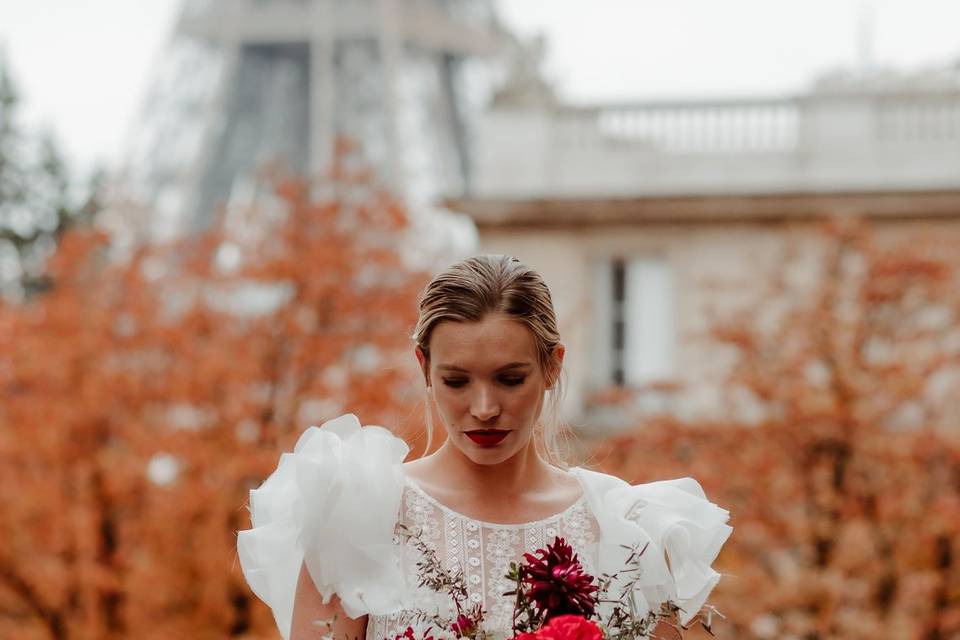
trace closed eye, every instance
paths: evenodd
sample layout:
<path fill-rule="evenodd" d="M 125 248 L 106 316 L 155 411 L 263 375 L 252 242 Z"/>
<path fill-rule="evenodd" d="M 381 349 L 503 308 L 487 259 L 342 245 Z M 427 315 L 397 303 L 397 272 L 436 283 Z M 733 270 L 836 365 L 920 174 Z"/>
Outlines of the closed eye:
<path fill-rule="evenodd" d="M 506 386 L 517 386 L 522 384 L 525 382 L 526 376 L 517 377 L 503 377 L 498 380 Z M 465 379 L 444 379 L 443 381 L 446 386 L 453 388 L 460 388 L 466 385 L 468 381 Z"/>

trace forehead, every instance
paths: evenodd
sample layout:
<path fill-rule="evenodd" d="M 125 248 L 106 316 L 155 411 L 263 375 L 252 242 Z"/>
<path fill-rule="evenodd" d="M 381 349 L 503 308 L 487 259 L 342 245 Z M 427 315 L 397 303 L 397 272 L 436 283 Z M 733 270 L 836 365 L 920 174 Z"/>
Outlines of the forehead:
<path fill-rule="evenodd" d="M 526 361 L 536 364 L 536 349 L 533 334 L 523 323 L 498 314 L 488 316 L 478 322 L 465 322 L 443 321 L 437 324 L 431 333 L 430 348 L 432 365 L 452 365 L 467 369 L 495 369 L 503 364 L 518 361 Z"/>

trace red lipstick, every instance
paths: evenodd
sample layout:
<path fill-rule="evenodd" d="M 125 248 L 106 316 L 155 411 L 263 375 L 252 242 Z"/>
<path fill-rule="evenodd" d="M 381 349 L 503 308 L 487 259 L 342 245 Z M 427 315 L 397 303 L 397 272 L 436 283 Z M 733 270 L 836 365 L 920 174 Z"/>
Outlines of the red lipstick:
<path fill-rule="evenodd" d="M 494 447 L 506 438 L 510 434 L 510 430 L 486 429 L 463 432 L 466 436 L 481 447 Z"/>

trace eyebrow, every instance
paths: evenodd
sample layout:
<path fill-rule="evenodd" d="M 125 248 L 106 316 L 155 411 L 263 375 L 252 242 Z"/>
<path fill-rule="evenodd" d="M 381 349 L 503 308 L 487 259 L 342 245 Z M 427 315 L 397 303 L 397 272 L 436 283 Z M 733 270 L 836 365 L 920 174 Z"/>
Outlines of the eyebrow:
<path fill-rule="evenodd" d="M 509 363 L 498 368 L 495 372 L 500 372 L 505 370 L 530 366 L 530 362 L 518 362 Z M 438 365 L 437 369 L 448 371 L 452 371 L 468 373 L 468 370 L 454 365 Z"/>

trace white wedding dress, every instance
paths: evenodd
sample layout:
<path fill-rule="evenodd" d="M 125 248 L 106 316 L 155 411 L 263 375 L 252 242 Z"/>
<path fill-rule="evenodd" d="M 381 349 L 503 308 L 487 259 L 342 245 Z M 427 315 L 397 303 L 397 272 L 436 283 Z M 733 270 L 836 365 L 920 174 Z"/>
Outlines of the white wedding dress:
<path fill-rule="evenodd" d="M 473 520 L 440 504 L 403 473 L 402 461 L 409 450 L 404 442 L 379 426 L 362 427 L 354 415 L 348 414 L 303 432 L 292 453 L 284 453 L 272 475 L 249 495 L 253 529 L 238 532 L 238 551 L 244 575 L 255 594 L 271 607 L 282 638 L 289 639 L 295 590 L 301 563 L 306 563 L 317 589 L 326 599 L 336 592 L 349 616 L 368 615 L 366 640 L 391 640 L 409 626 L 418 631 L 432 625 L 415 616 L 417 611 L 453 617 L 453 599 L 418 586 L 419 550 L 405 541 L 401 531 L 415 531 L 447 569 L 462 570 L 468 591 L 468 605 L 483 603 L 485 628 L 499 638 L 510 638 L 513 598 L 502 595 L 512 587 L 506 576 L 510 564 L 561 536 L 577 551 L 585 571 L 592 575 L 613 574 L 624 569 L 629 547 L 648 547 L 641 557 L 641 574 L 633 594 L 638 605 L 649 611 L 669 599 L 682 606 L 681 621 L 685 623 L 694 617 L 721 576 L 709 566 L 732 531 L 727 511 L 708 501 L 699 484 L 690 477 L 631 486 L 615 477 L 578 468 L 571 469 L 583 488 L 583 496 L 560 513 L 542 520 L 519 524 L 495 524 Z M 430 634 L 439 639 L 453 636 L 434 627 Z"/>

